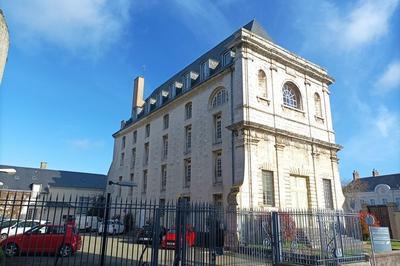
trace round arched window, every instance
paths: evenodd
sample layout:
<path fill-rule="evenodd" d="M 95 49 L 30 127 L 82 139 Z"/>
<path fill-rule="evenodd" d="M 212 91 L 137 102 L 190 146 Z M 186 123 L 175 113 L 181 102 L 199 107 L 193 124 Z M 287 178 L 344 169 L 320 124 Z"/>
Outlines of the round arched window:
<path fill-rule="evenodd" d="M 226 89 L 224 88 L 219 88 L 213 93 L 211 101 L 211 108 L 214 108 L 220 106 L 224 104 L 228 101 L 228 93 Z"/>
<path fill-rule="evenodd" d="M 283 103 L 286 107 L 287 106 L 298 109 L 302 109 L 301 100 L 301 95 L 299 90 L 296 85 L 295 85 L 291 82 L 286 82 L 283 87 L 282 91 L 283 97 Z"/>

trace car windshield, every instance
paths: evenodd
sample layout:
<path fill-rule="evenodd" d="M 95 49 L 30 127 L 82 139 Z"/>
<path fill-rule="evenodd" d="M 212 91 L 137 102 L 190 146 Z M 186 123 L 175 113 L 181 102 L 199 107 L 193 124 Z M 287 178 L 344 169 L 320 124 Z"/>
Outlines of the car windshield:
<path fill-rule="evenodd" d="M 0 224 L 1 227 L 10 227 L 17 223 L 17 221 L 15 220 L 8 220 L 6 221 L 2 221 Z"/>

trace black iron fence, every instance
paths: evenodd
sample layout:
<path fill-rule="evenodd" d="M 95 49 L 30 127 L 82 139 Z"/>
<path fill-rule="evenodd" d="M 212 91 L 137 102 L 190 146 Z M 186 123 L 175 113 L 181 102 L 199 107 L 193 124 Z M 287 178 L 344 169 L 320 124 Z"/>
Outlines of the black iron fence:
<path fill-rule="evenodd" d="M 6 265 L 273 265 L 283 262 L 312 265 L 335 265 L 344 262 L 364 260 L 360 222 L 357 215 L 331 211 L 299 211 L 291 210 L 279 211 L 232 209 L 224 210 L 209 203 L 167 202 L 113 199 L 100 197 L 96 199 L 83 201 L 79 198 L 51 197 L 20 197 L 14 193 L 0 192 L 0 211 L 1 245 L 4 255 Z"/>

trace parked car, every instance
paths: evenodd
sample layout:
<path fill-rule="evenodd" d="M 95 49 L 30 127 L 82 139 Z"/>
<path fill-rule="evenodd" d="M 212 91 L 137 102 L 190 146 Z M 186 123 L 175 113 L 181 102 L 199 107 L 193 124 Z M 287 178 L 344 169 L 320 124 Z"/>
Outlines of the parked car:
<path fill-rule="evenodd" d="M 51 225 L 49 224 L 37 226 L 21 234 L 10 236 L 1 242 L 0 244 L 6 256 L 15 256 L 21 253 L 30 253 L 41 254 L 58 253 L 59 255 L 64 257 L 72 255 L 81 248 L 81 238 L 76 227 L 73 223 L 68 223 L 64 225 Z"/>
<path fill-rule="evenodd" d="M 167 231 L 161 242 L 161 247 L 164 249 L 175 249 L 176 235 L 176 230 L 177 229 L 173 228 Z M 187 225 L 186 228 L 186 237 L 185 235 L 186 244 L 190 247 L 196 246 L 195 245 L 196 237 L 196 233 L 191 225 Z M 183 238 L 181 238 L 182 243 L 183 242 Z"/>
<path fill-rule="evenodd" d="M 0 230 L 4 228 L 12 227 L 14 225 L 19 221 L 16 219 L 4 219 L 4 220 L 0 222 Z"/>
<path fill-rule="evenodd" d="M 118 220 L 108 220 L 108 225 L 106 231 L 107 234 L 122 234 L 124 231 L 124 224 Z M 103 233 L 104 223 L 105 222 L 101 222 L 99 225 L 98 229 L 98 233 L 101 234 Z"/>
<path fill-rule="evenodd" d="M 75 217 L 75 220 L 78 226 L 78 230 L 91 231 L 97 231 L 101 222 L 100 218 L 96 216 L 88 216 L 83 215 Z"/>
<path fill-rule="evenodd" d="M 140 228 L 137 234 L 137 238 L 136 242 L 140 244 L 151 244 L 153 241 L 153 232 L 154 228 L 152 224 L 147 223 L 141 228 Z M 161 243 L 162 238 L 165 234 L 166 233 L 166 229 L 164 227 L 160 226 L 159 233 L 159 240 Z"/>
<path fill-rule="evenodd" d="M 17 234 L 21 234 L 27 231 L 36 226 L 45 224 L 48 222 L 44 220 L 21 220 L 9 227 L 4 227 L 6 228 L 1 229 L 0 234 L 1 239 L 4 239 L 10 236 L 16 235 Z"/>

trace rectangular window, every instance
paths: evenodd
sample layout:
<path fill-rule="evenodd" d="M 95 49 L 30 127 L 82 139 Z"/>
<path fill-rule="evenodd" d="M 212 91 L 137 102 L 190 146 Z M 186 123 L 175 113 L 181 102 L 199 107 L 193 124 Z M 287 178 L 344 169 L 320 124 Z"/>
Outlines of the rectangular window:
<path fill-rule="evenodd" d="M 396 204 L 398 209 L 400 209 L 400 198 L 396 198 Z"/>
<path fill-rule="evenodd" d="M 214 116 L 214 139 L 215 143 L 219 143 L 222 142 L 222 121 L 221 114 L 218 114 Z"/>
<path fill-rule="evenodd" d="M 134 168 L 135 167 L 136 157 L 136 148 L 134 148 L 132 149 L 131 160 L 131 168 Z"/>
<path fill-rule="evenodd" d="M 126 145 L 126 138 L 124 135 L 122 138 L 122 142 L 121 146 L 123 146 L 120 148 L 124 149 Z"/>
<path fill-rule="evenodd" d="M 191 125 L 189 125 L 185 127 L 185 153 L 187 153 L 191 152 L 191 140 L 192 132 L 191 134 L 192 130 Z"/>
<path fill-rule="evenodd" d="M 121 153 L 120 164 L 120 166 L 123 166 L 124 164 L 125 157 L 125 153 Z"/>
<path fill-rule="evenodd" d="M 133 187 L 129 187 L 129 196 L 132 197 L 133 195 Z M 134 175 L 132 172 L 130 175 L 130 182 L 133 183 L 134 181 Z"/>
<path fill-rule="evenodd" d="M 192 103 L 190 102 L 191 103 L 187 103 L 185 106 L 185 118 L 186 120 L 191 118 L 192 116 Z"/>
<path fill-rule="evenodd" d="M 163 136 L 163 145 L 162 156 L 162 160 L 166 160 L 168 156 L 168 135 L 164 135 L 166 136 Z"/>
<path fill-rule="evenodd" d="M 185 172 L 184 175 L 185 177 L 184 182 L 184 186 L 186 187 L 190 187 L 191 177 L 191 159 L 189 158 L 190 159 L 185 159 L 184 162 L 184 168 Z"/>
<path fill-rule="evenodd" d="M 142 189 L 142 193 L 145 194 L 147 190 L 147 170 L 144 170 L 143 172 L 143 176 Z"/>
<path fill-rule="evenodd" d="M 383 198 L 382 201 L 383 204 L 387 204 L 388 202 L 389 201 L 385 198 Z"/>
<path fill-rule="evenodd" d="M 214 153 L 214 182 L 217 183 L 222 183 L 222 153 L 221 151 L 217 151 L 215 152 Z"/>
<path fill-rule="evenodd" d="M 160 215 L 162 218 L 165 214 L 165 207 L 166 201 L 165 199 L 161 199 L 159 201 Z"/>
<path fill-rule="evenodd" d="M 273 173 L 272 171 L 262 170 L 262 186 L 263 204 L 266 205 L 271 206 L 275 206 L 275 202 L 274 201 L 275 197 L 274 192 L 274 184 Z"/>
<path fill-rule="evenodd" d="M 168 129 L 169 125 L 169 116 L 168 114 L 164 116 L 163 119 L 163 129 Z"/>
<path fill-rule="evenodd" d="M 148 165 L 149 155 L 149 143 L 145 143 L 144 146 L 144 152 L 143 165 L 146 165 L 144 166 Z"/>
<path fill-rule="evenodd" d="M 122 193 L 122 186 L 118 186 L 118 196 L 121 197 Z M 122 176 L 119 176 L 118 181 L 121 182 L 123 178 Z"/>
<path fill-rule="evenodd" d="M 325 203 L 325 208 L 328 209 L 332 209 L 334 208 L 333 203 L 332 188 L 331 184 L 331 180 L 329 179 L 323 179 L 323 187 Z"/>
<path fill-rule="evenodd" d="M 90 202 L 90 197 L 86 196 L 80 196 L 79 198 L 79 202 L 78 213 L 81 214 L 86 214 L 89 208 Z"/>
<path fill-rule="evenodd" d="M 208 59 L 207 61 L 202 63 L 200 67 L 200 76 L 201 80 L 204 80 L 208 78 L 209 74 L 209 68 Z"/>
<path fill-rule="evenodd" d="M 162 165 L 161 168 L 161 191 L 165 191 L 166 190 L 167 178 L 167 165 Z"/>
<path fill-rule="evenodd" d="M 371 205 L 375 205 L 375 199 L 371 199 L 370 201 Z"/>
<path fill-rule="evenodd" d="M 136 144 L 137 140 L 137 133 L 136 129 L 133 133 L 133 144 Z"/>
<path fill-rule="evenodd" d="M 150 124 L 147 124 L 145 128 L 145 136 L 146 138 L 150 136 Z"/>

